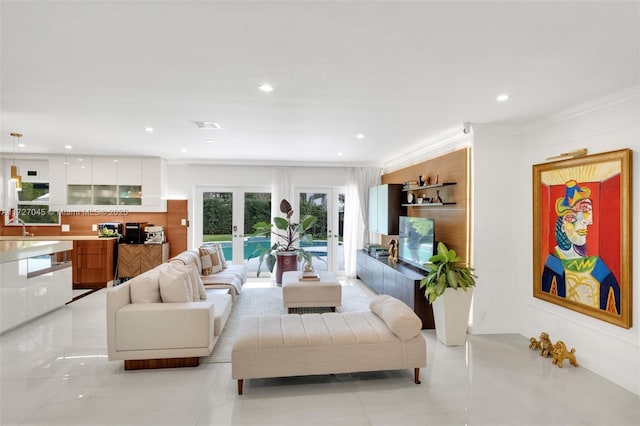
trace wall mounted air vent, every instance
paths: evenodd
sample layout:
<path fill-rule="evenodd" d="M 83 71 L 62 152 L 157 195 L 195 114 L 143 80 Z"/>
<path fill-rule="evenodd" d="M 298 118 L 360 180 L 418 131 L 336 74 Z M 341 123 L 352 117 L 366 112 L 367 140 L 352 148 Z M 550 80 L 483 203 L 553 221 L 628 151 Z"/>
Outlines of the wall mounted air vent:
<path fill-rule="evenodd" d="M 198 128 L 203 129 L 220 129 L 220 128 L 219 124 L 214 122 L 208 121 L 193 121 L 193 122 Z"/>

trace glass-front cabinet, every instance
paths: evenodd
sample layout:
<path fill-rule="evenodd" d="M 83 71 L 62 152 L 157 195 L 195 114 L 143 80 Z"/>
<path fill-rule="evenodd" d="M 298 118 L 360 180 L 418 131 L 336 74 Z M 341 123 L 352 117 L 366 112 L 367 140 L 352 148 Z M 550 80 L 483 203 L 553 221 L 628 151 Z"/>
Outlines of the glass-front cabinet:
<path fill-rule="evenodd" d="M 92 205 L 92 185 L 80 185 L 74 184 L 67 186 L 67 204 L 72 205 Z"/>
<path fill-rule="evenodd" d="M 138 206 L 142 204 L 142 189 L 141 185 L 118 185 L 118 205 L 125 205 L 127 206 L 138 205 Z"/>
<path fill-rule="evenodd" d="M 116 185 L 93 185 L 93 205 L 116 205 L 117 199 L 118 190 Z"/>

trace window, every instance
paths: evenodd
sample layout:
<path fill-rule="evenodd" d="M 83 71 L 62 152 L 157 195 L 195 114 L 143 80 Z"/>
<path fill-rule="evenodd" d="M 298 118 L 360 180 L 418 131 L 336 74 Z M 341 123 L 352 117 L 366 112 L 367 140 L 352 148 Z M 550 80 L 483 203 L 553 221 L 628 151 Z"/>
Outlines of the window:
<path fill-rule="evenodd" d="M 18 196 L 17 217 L 28 225 L 57 225 L 61 222 L 59 212 L 49 210 L 49 182 L 22 182 L 22 190 L 17 192 Z"/>

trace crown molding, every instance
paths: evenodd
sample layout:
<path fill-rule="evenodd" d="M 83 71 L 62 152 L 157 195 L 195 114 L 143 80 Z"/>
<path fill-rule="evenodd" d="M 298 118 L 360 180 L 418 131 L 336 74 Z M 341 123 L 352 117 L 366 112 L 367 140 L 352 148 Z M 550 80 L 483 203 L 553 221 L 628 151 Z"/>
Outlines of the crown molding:
<path fill-rule="evenodd" d="M 419 148 L 413 151 L 402 154 L 388 161 L 383 164 L 384 174 L 419 163 L 432 157 L 437 154 L 438 155 L 453 151 L 463 147 L 471 146 L 473 141 L 473 126 L 471 132 L 467 134 L 463 132 L 462 127 L 449 130 L 438 136 L 427 141 Z"/>
<path fill-rule="evenodd" d="M 339 162 L 316 162 L 284 161 L 245 160 L 209 160 L 194 159 L 190 160 L 166 160 L 167 165 L 182 166 L 208 166 L 212 165 L 221 166 L 242 166 L 265 167 L 305 167 L 328 168 L 368 167 L 375 167 L 379 168 L 383 167 L 382 163 L 361 163 Z"/>
<path fill-rule="evenodd" d="M 636 98 L 640 98 L 640 85 L 635 85 L 592 100 L 591 100 L 560 111 L 529 123 L 523 126 L 523 130 L 527 132 L 554 125 L 560 122 L 571 120 L 587 114 L 619 104 Z"/>

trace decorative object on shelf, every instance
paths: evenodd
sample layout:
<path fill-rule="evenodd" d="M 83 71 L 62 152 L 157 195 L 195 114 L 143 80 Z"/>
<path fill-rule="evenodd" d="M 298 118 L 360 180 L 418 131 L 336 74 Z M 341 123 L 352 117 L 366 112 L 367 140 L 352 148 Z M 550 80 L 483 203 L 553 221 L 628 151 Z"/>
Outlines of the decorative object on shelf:
<path fill-rule="evenodd" d="M 402 183 L 403 187 L 402 188 L 403 190 L 407 190 L 411 189 L 412 185 L 418 185 L 418 181 L 407 181 Z"/>
<path fill-rule="evenodd" d="M 562 341 L 558 341 L 553 345 L 553 349 L 552 353 L 553 357 L 552 363 L 562 369 L 564 359 L 568 359 L 570 364 L 575 367 L 579 366 L 576 359 L 575 354 L 575 348 L 573 348 L 569 351 L 568 351 L 564 342 Z"/>
<path fill-rule="evenodd" d="M 417 204 L 421 204 L 423 203 L 423 199 L 422 197 L 418 197 L 417 200 Z"/>
<path fill-rule="evenodd" d="M 412 192 L 408 192 L 407 195 L 407 202 L 408 204 L 412 204 L 414 199 L 414 196 Z"/>
<path fill-rule="evenodd" d="M 439 175 L 436 175 L 434 179 L 433 184 L 435 185 L 439 183 Z"/>
<path fill-rule="evenodd" d="M 255 230 L 253 236 L 269 236 L 272 234 L 277 237 L 277 241 L 270 247 L 266 248 L 261 248 L 260 252 L 257 276 L 259 277 L 262 264 L 265 259 L 268 270 L 272 272 L 277 261 L 278 264 L 276 279 L 277 284 L 282 284 L 282 273 L 285 271 L 293 271 L 297 270 L 299 260 L 311 261 L 311 254 L 304 251 L 297 243 L 302 242 L 312 244 L 313 240 L 313 233 L 308 233 L 317 221 L 317 217 L 310 215 L 305 215 L 299 223 L 292 222 L 293 213 L 293 209 L 290 203 L 284 198 L 280 204 L 280 209 L 281 213 L 285 214 L 285 217 L 273 217 L 273 224 L 262 221 L 252 226 Z"/>
<path fill-rule="evenodd" d="M 448 346 L 465 344 L 473 288 L 476 284 L 472 268 L 462 261 L 453 250 L 449 250 L 443 242 L 438 242 L 437 253 L 429 259 L 429 262 L 424 265 L 429 271 L 420 283 L 420 287 L 425 289 L 425 296 L 433 307 L 437 339 Z"/>
<path fill-rule="evenodd" d="M 428 185 L 428 177 L 426 175 L 422 175 L 420 176 L 419 177 L 419 186 L 423 186 Z"/>
<path fill-rule="evenodd" d="M 632 206 L 632 192 L 631 167 L 633 151 L 629 148 L 616 151 L 533 165 L 533 292 L 535 297 L 624 328 L 630 328 L 632 320 Z"/>
<path fill-rule="evenodd" d="M 396 262 L 398 259 L 398 251 L 397 242 L 394 238 L 390 240 L 389 251 L 389 261 Z"/>
<path fill-rule="evenodd" d="M 434 202 L 443 203 L 443 201 L 441 197 L 440 196 L 440 190 L 436 190 L 436 201 Z"/>

